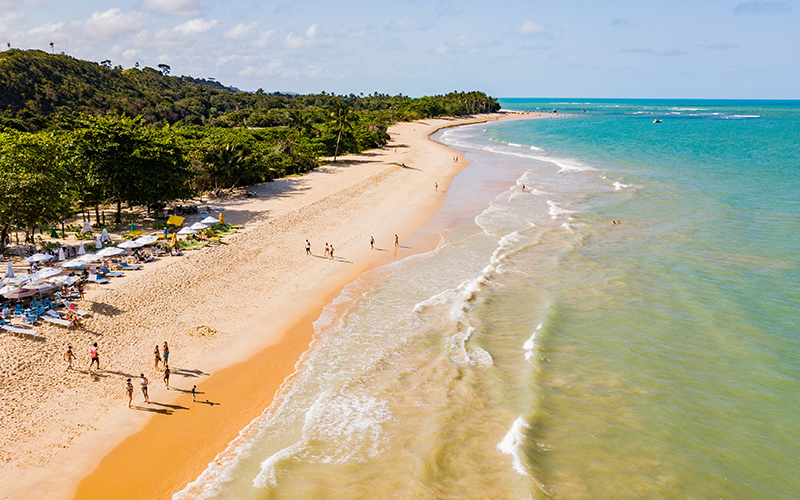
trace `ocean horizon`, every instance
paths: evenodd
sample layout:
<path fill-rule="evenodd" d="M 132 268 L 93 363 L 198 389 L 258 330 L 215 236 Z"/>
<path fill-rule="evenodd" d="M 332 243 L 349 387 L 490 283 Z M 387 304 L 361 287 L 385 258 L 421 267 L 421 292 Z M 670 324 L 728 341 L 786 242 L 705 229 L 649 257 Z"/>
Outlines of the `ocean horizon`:
<path fill-rule="evenodd" d="M 471 163 L 452 181 L 445 206 L 430 223 L 442 236 L 437 248 L 369 271 L 347 286 L 315 323 L 315 342 L 275 402 L 175 498 L 535 498 L 792 499 L 800 489 L 798 440 L 800 267 L 797 239 L 800 221 L 800 101 L 501 98 L 504 109 L 544 112 L 558 109 L 558 118 L 505 120 L 438 131 L 432 138 L 465 154 Z"/>

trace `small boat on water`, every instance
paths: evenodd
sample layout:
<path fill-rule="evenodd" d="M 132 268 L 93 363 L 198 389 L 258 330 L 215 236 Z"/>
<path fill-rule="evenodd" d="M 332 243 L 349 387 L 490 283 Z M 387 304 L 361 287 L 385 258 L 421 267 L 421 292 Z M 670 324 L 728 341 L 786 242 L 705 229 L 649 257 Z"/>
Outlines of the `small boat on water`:
<path fill-rule="evenodd" d="M 662 123 L 662 120 L 658 119 L 655 119 L 654 118 L 653 123 Z"/>

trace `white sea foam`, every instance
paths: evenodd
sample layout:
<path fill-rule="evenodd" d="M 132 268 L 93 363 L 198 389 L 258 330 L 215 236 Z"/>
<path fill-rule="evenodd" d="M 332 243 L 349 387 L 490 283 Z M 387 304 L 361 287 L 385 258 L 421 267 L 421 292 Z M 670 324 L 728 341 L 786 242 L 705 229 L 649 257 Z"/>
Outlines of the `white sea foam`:
<path fill-rule="evenodd" d="M 551 200 L 547 200 L 547 204 L 549 205 L 549 213 L 551 218 L 555 219 L 562 215 L 574 213 L 574 211 L 569 210 L 562 208 L 555 202 Z"/>
<path fill-rule="evenodd" d="M 537 334 L 542 327 L 542 323 L 538 324 L 530 338 L 523 344 L 523 348 L 526 352 L 525 353 L 525 359 L 528 360 L 533 356 L 534 350 L 536 346 L 535 341 Z"/>
<path fill-rule="evenodd" d="M 625 188 L 631 187 L 629 186 L 631 185 L 624 184 L 618 181 L 613 184 L 616 191 L 619 191 Z"/>
<path fill-rule="evenodd" d="M 524 431 L 530 427 L 521 415 L 515 420 L 510 429 L 501 442 L 497 444 L 497 449 L 504 453 L 512 457 L 512 465 L 515 471 L 521 475 L 527 476 L 529 475 L 522 461 L 520 449 L 524 441 Z"/>

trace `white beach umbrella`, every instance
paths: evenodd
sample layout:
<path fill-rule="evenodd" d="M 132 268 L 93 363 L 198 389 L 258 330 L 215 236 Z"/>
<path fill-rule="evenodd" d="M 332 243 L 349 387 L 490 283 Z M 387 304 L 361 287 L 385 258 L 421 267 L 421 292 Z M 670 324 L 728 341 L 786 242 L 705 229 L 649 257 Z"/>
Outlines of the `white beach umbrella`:
<path fill-rule="evenodd" d="M 14 273 L 12 265 L 10 261 L 9 262 L 8 260 L 7 265 L 6 277 L 14 277 Z"/>
<path fill-rule="evenodd" d="M 88 221 L 85 221 L 83 225 L 83 227 L 81 231 L 82 234 L 89 233 L 93 233 L 93 229 L 91 225 Z"/>
<path fill-rule="evenodd" d="M 10 285 L 6 285 L 1 288 L 0 289 L 0 295 L 2 295 L 8 292 L 15 290 L 17 287 Z"/>
<path fill-rule="evenodd" d="M 83 242 L 81 242 L 79 248 L 77 252 L 78 255 L 85 255 L 86 253 Z"/>
<path fill-rule="evenodd" d="M 150 235 L 144 235 L 134 240 L 135 242 L 140 244 L 143 246 L 152 244 L 158 241 L 158 237 Z"/>
<path fill-rule="evenodd" d="M 64 261 L 65 259 L 65 255 L 63 246 L 59 248 L 58 261 Z"/>
<path fill-rule="evenodd" d="M 106 247 L 96 253 L 96 255 L 103 257 L 109 257 L 117 255 L 124 254 L 125 252 L 124 250 L 117 247 Z"/>
<path fill-rule="evenodd" d="M 8 285 L 9 284 L 16 285 L 20 285 L 29 281 L 30 281 L 31 275 L 29 274 L 22 274 L 22 275 L 11 277 L 7 277 L 1 280 L 0 279 L 0 284 Z"/>
<path fill-rule="evenodd" d="M 196 222 L 189 227 L 192 229 L 198 231 L 203 230 L 208 228 L 208 225 L 204 224 L 200 222 Z"/>
<path fill-rule="evenodd" d="M 76 259 L 77 260 L 82 262 L 86 264 L 96 261 L 102 258 L 103 257 L 95 253 L 88 253 Z"/>
<path fill-rule="evenodd" d="M 29 263 L 48 261 L 54 258 L 55 257 L 49 254 L 39 253 L 35 253 L 35 254 L 29 257 L 25 258 L 25 261 Z"/>
<path fill-rule="evenodd" d="M 62 268 L 73 268 L 80 267 L 84 266 L 87 262 L 83 261 L 80 257 L 78 258 L 73 259 L 63 262 L 60 264 Z"/>
<path fill-rule="evenodd" d="M 106 242 L 111 242 L 111 241 L 110 237 L 106 228 L 103 228 L 101 236 L 101 241 Z"/>
<path fill-rule="evenodd" d="M 134 241 L 124 241 L 117 246 L 117 248 L 122 248 L 126 249 L 139 248 L 143 245 Z"/>
<path fill-rule="evenodd" d="M 50 278 L 49 282 L 56 283 L 61 283 L 68 286 L 71 286 L 78 282 L 81 278 L 80 276 L 57 276 Z"/>
<path fill-rule="evenodd" d="M 182 228 L 177 234 L 180 235 L 184 235 L 193 234 L 197 233 L 197 231 L 189 227 L 184 227 L 186 228 Z"/>
<path fill-rule="evenodd" d="M 36 272 L 31 275 L 31 281 L 37 281 L 49 278 L 56 275 L 61 274 L 63 270 L 52 267 L 46 267 Z"/>
<path fill-rule="evenodd" d="M 101 236 L 98 235 L 96 239 L 95 246 L 98 250 L 102 248 L 103 246 L 102 239 L 101 241 Z"/>
<path fill-rule="evenodd" d="M 218 224 L 219 220 L 215 218 L 209 216 L 205 218 L 199 223 L 211 225 Z"/>

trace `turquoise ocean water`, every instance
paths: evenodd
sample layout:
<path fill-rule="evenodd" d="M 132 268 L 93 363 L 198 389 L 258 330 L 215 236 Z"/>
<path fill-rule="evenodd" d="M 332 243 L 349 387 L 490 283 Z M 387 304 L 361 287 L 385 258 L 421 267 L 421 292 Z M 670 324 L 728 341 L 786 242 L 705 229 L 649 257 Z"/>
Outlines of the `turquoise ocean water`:
<path fill-rule="evenodd" d="M 510 120 L 444 130 L 434 138 L 465 153 L 471 163 L 449 188 L 447 207 L 430 223 L 442 233 L 438 248 L 371 271 L 348 286 L 315 323 L 316 340 L 276 403 L 245 429 L 201 476 L 175 498 L 332 498 L 795 499 L 800 497 L 800 113 L 799 102 L 506 99 L 502 107 L 517 110 L 558 109 L 559 118 Z"/>

